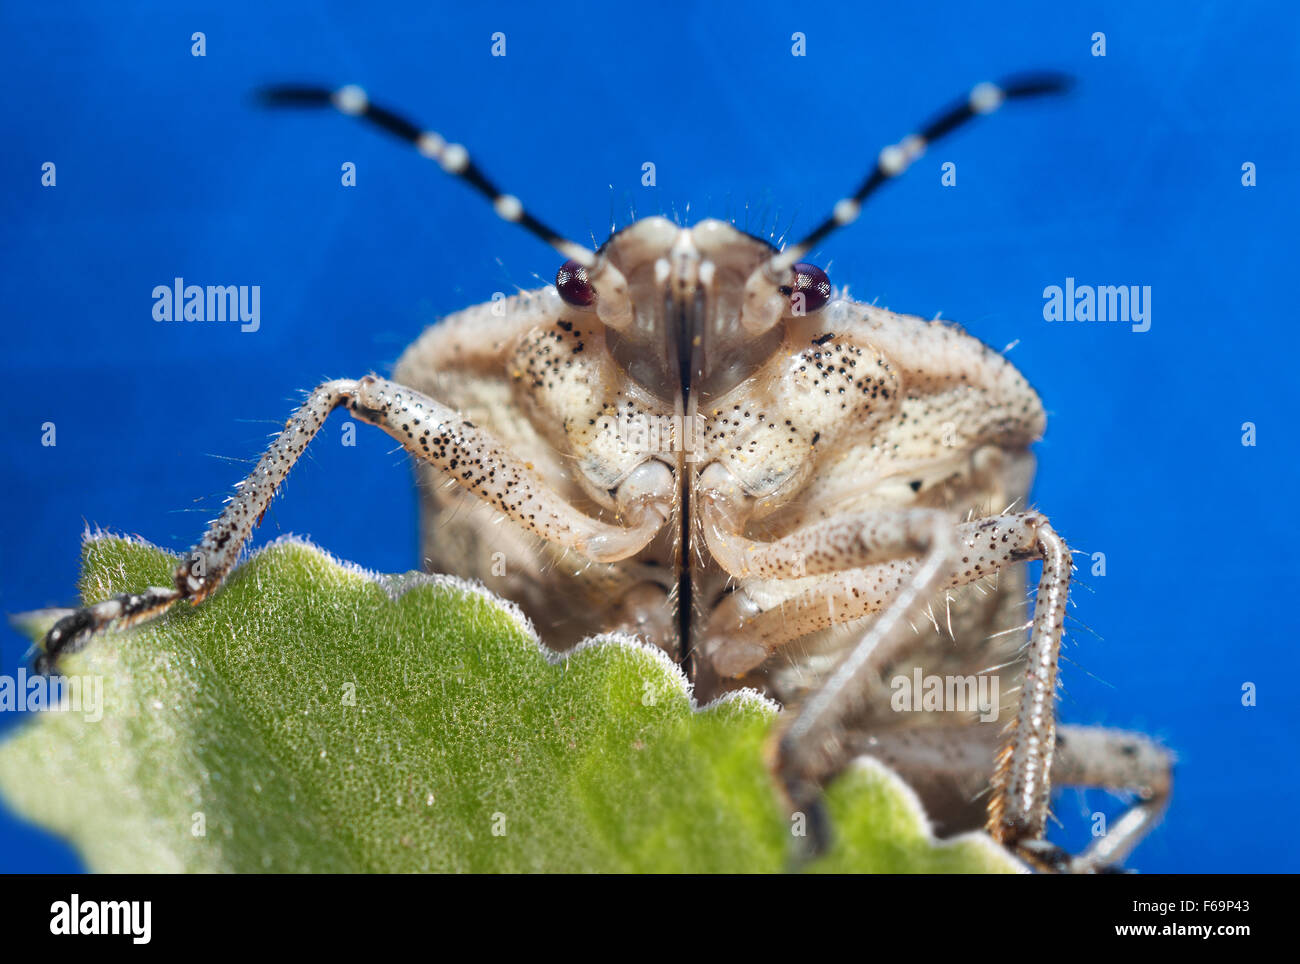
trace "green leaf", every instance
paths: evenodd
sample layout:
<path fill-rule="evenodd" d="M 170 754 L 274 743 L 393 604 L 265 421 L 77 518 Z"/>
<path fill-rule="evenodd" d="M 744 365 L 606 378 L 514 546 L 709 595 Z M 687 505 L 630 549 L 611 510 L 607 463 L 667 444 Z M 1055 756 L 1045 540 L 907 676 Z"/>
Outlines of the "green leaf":
<path fill-rule="evenodd" d="M 690 871 L 771 872 L 789 868 L 790 827 L 761 759 L 777 712 L 756 695 L 738 695 L 702 710 L 693 707 L 682 673 L 660 653 L 623 637 L 591 641 L 564 657 L 546 653 L 515 608 L 464 582 L 437 576 L 376 577 L 337 563 L 304 542 L 281 541 L 252 557 L 201 607 L 179 606 L 157 622 L 105 635 L 62 667 L 67 678 L 82 680 L 82 703 L 38 714 L 0 747 L 0 794 L 16 812 L 70 839 L 95 871 Z M 881 767 L 856 766 L 827 793 L 836 846 L 807 869 L 846 871 L 1015 871 L 1023 868 L 982 834 L 936 845 L 909 790 Z M 153 547 L 115 537 L 95 537 L 84 546 L 83 596 L 89 601 L 150 585 L 169 585 L 175 558 Z M 102 718 L 94 721 L 94 681 L 102 683 Z"/>

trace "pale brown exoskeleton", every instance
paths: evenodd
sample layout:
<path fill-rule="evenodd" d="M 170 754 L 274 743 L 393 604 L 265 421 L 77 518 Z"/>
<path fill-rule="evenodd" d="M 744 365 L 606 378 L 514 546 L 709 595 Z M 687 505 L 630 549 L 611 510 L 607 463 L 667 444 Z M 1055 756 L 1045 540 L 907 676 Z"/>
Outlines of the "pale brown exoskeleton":
<path fill-rule="evenodd" d="M 399 136 L 486 195 L 502 218 L 521 224 L 567 257 L 554 285 L 459 312 L 428 329 L 401 357 L 391 380 L 372 375 L 317 386 L 176 573 L 175 584 L 77 609 L 51 629 L 37 667 L 44 671 L 110 623 L 128 624 L 158 614 L 181 598 L 197 603 L 221 585 L 276 489 L 331 411 L 339 406 L 393 436 L 419 461 L 425 567 L 475 578 L 524 607 L 548 645 L 561 651 L 594 634 L 616 630 L 638 634 L 683 664 L 701 704 L 738 687 L 756 688 L 786 706 L 770 759 L 789 809 L 809 816 L 811 848 L 824 847 L 829 830 L 819 815 L 820 789 L 855 756 L 871 756 L 895 768 L 917 791 L 941 834 L 979 827 L 1039 869 L 1089 871 L 1120 862 L 1161 815 L 1170 791 L 1170 755 L 1144 735 L 1056 724 L 1057 664 L 1072 566 L 1070 551 L 1044 515 L 1025 505 L 1045 416 L 1037 393 L 1005 358 L 953 325 L 901 315 L 848 299 L 802 257 L 836 228 L 856 220 L 863 201 L 938 138 L 1009 99 L 1059 92 L 1063 79 L 1048 74 L 983 85 L 927 127 L 882 151 L 868 179 L 807 237 L 783 252 L 718 220 L 682 227 L 661 218 L 638 220 L 592 252 L 561 238 L 488 181 L 461 147 L 372 104 L 361 89 L 272 88 L 271 104 L 336 107 Z M 1043 841 L 1052 784 L 1098 786 L 1135 793 L 1132 808 L 1082 855 L 1073 858 Z M 1025 613 L 1025 562 L 1043 563 L 1031 618 Z"/>

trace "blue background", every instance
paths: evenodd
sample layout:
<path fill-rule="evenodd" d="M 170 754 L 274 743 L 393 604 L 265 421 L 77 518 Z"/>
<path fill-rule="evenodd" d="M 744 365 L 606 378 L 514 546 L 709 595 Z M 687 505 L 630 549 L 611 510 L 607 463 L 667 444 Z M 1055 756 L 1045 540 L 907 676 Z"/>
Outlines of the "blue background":
<path fill-rule="evenodd" d="M 876 152 L 980 81 L 1025 68 L 1063 68 L 1079 80 L 1070 98 L 1014 106 L 936 148 L 812 258 L 860 298 L 931 318 L 940 311 L 997 348 L 1019 340 L 1010 356 L 1040 390 L 1051 417 L 1034 498 L 1076 549 L 1107 554 L 1107 575 L 1094 578 L 1081 556 L 1062 719 L 1147 730 L 1180 754 L 1172 811 L 1130 862 L 1144 871 L 1300 870 L 1294 827 L 1297 648 L 1289 612 L 1296 543 L 1296 323 L 1286 308 L 1294 283 L 1300 32 L 1289 3 L 1106 4 L 1076 13 L 1033 2 L 978 6 L 763 4 L 542 4 L 6 4 L 0 16 L 0 57 L 6 69 L 0 180 L 5 413 L 0 432 L 7 505 L 0 519 L 0 612 L 72 603 L 85 524 L 134 533 L 177 551 L 189 546 L 305 390 L 323 379 L 386 370 L 422 327 L 456 308 L 553 279 L 558 256 L 494 215 L 477 196 L 401 145 L 335 114 L 262 112 L 247 95 L 265 81 L 352 82 L 467 146 L 490 174 L 558 229 L 585 240 L 630 213 L 732 217 L 755 233 L 810 228 L 865 172 Z M 333 420 L 267 515 L 257 543 L 290 531 L 309 535 L 339 557 L 387 572 L 418 566 L 411 469 L 387 437 L 363 427 L 354 448 L 341 447 Z M 150 290 L 178 275 L 198 284 L 261 284 L 262 328 L 154 323 Z M 1151 285 L 1153 326 L 1044 323 L 1042 288 L 1070 276 L 1082 283 Z M 65 845 L 4 814 L 0 819 L 0 870 L 51 871 L 80 867 Z M 1118 809 L 1104 794 L 1062 793 L 1056 839 L 1082 844 L 1092 808 Z M 27 643 L 8 627 L 0 633 L 0 673 L 15 673 Z M 939 164 L 957 163 L 958 187 L 940 187 Z M 357 163 L 358 187 L 340 187 L 342 162 Z M 492 32 L 507 34 L 507 57 L 489 56 Z M 1107 57 L 1089 56 L 1093 31 L 1106 32 Z M 39 185 L 44 161 L 57 163 L 57 188 Z M 190 56 L 193 31 L 207 33 L 207 57 Z M 807 57 L 791 57 L 792 32 L 807 33 Z M 39 445 L 44 421 L 57 423 L 57 447 Z M 1243 682 L 1257 684 L 1259 706 L 1241 707 Z M 657 164 L 657 187 L 639 184 L 643 161 Z M 1258 165 L 1258 187 L 1240 185 L 1245 161 Z M 1244 421 L 1257 423 L 1258 446 L 1240 444 Z"/>

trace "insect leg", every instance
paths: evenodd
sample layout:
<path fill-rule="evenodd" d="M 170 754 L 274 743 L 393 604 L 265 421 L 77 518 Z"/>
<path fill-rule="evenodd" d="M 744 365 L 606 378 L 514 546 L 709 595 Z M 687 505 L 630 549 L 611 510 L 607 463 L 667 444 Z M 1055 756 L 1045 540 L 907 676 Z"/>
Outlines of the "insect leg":
<path fill-rule="evenodd" d="M 548 541 L 579 552 L 596 562 L 615 561 L 638 552 L 655 535 L 668 514 L 673 492 L 671 470 L 657 462 L 643 473 L 633 472 L 618 490 L 628 525 L 608 524 L 580 513 L 549 488 L 533 469 L 504 450 L 492 436 L 447 407 L 415 391 L 372 375 L 358 380 L 335 380 L 318 386 L 297 411 L 222 512 L 174 572 L 174 589 L 156 588 L 79 609 L 57 622 L 48 633 L 36 666 L 42 673 L 51 671 L 60 655 L 82 649 L 93 635 L 113 624 L 126 625 L 159 615 L 181 598 L 197 604 L 215 590 L 234 566 L 255 525 L 259 523 L 275 491 L 335 407 L 346 406 L 357 418 L 384 429 L 418 458 L 442 470 L 516 522 Z"/>
<path fill-rule="evenodd" d="M 1111 791 L 1132 791 L 1139 799 L 1081 855 L 1074 856 L 1042 840 L 1023 840 L 1017 849 L 1021 857 L 1041 870 L 1074 873 L 1094 873 L 1118 866 L 1161 818 L 1171 792 L 1173 759 L 1169 751 L 1142 734 L 1097 727 L 1063 725 L 1058 729 L 1052 775 L 1055 786 L 1095 787 Z M 988 777 L 999 748 L 1000 737 L 994 728 L 976 725 L 903 728 L 845 735 L 852 754 L 873 757 L 893 769 L 917 792 L 937 833 L 947 836 L 983 825 L 981 800 L 988 787 Z"/>
<path fill-rule="evenodd" d="M 758 606 L 748 591 L 733 592 L 715 611 L 708 627 L 723 675 L 740 676 L 783 647 L 814 632 L 883 611 L 913 577 L 917 556 L 926 551 L 929 528 L 944 520 L 955 535 L 954 558 L 941 590 L 970 584 L 1013 563 L 1042 557 L 1035 540 L 1036 527 L 1047 523 L 1040 513 L 1027 513 L 990 517 L 954 525 L 942 511 L 922 508 L 854 513 L 820 521 L 772 543 L 756 542 L 714 526 L 718 519 L 706 505 L 704 516 L 706 538 L 711 552 L 736 579 L 761 579 L 769 590 L 786 581 L 791 587 L 778 605 Z"/>
<path fill-rule="evenodd" d="M 1173 757 L 1169 751 L 1143 734 L 1099 727 L 1061 726 L 1057 736 L 1053 778 L 1058 785 L 1085 786 L 1134 792 L 1139 799 L 1081 854 L 1071 860 L 1068 869 L 1073 872 L 1094 872 L 1118 865 L 1159 821 L 1168 803 L 1172 788 Z"/>
<path fill-rule="evenodd" d="M 676 491 L 672 471 L 663 462 L 647 461 L 621 482 L 614 496 L 623 517 L 622 524 L 606 523 L 583 514 L 551 489 L 534 468 L 507 451 L 494 437 L 446 406 L 411 388 L 370 375 L 362 379 L 349 407 L 355 416 L 384 430 L 420 460 L 442 470 L 462 486 L 518 524 L 556 546 L 570 549 L 597 563 L 615 562 L 636 554 L 655 536 L 670 514 Z"/>
<path fill-rule="evenodd" d="M 815 579 L 815 585 L 766 609 L 757 609 L 744 591 L 732 594 L 709 623 L 714 640 L 705 644 L 719 673 L 738 675 L 755 666 L 779 648 L 814 631 L 879 612 L 867 631 L 787 726 L 778 749 L 777 770 L 793 801 L 807 800 L 816 785 L 841 770 L 847 758 L 838 731 L 873 682 L 879 667 L 890 662 L 908 641 L 909 621 L 942 589 L 968 584 L 1010 565 L 1035 558 L 1043 561 L 1022 689 L 1015 717 L 995 763 L 987 826 L 994 838 L 1007 845 L 1042 837 L 1050 799 L 1050 774 L 1055 734 L 1055 695 L 1059 649 L 1072 564 L 1064 542 L 1040 513 L 1030 512 L 979 519 L 955 527 L 953 541 L 934 536 L 923 559 L 878 563 Z M 745 552 L 751 559 L 776 559 L 801 540 L 798 532 L 763 549 Z M 867 552 L 819 552 L 813 545 L 802 558 L 841 559 L 840 565 L 860 565 Z M 810 528 L 826 537 L 844 520 L 829 520 Z M 878 545 L 872 551 L 898 553 L 906 544 Z M 900 515 L 929 511 L 938 520 L 943 515 L 932 510 L 905 510 Z"/>
<path fill-rule="evenodd" d="M 317 387 L 295 413 L 223 510 L 175 571 L 173 588 L 152 588 L 140 594 L 124 595 L 77 610 L 57 622 L 45 636 L 44 651 L 36 658 L 35 671 L 45 673 L 53 671 L 60 656 L 83 649 L 94 635 L 114 624 L 125 627 L 160 615 L 176 602 L 185 598 L 197 604 L 218 586 L 238 559 L 239 552 L 265 511 L 275 490 L 334 408 L 346 401 L 358 383 L 351 381 L 331 381 Z"/>
<path fill-rule="evenodd" d="M 775 763 L 776 774 L 792 811 L 807 813 L 811 847 L 818 852 L 828 845 L 828 832 L 820 804 L 822 781 L 842 769 L 848 758 L 827 735 L 833 735 L 837 724 L 854 706 L 867 674 L 875 672 L 876 660 L 887 658 L 907 643 L 911 632 L 910 622 L 948 580 L 957 547 L 954 528 L 948 514 L 933 510 L 906 510 L 891 525 L 875 513 L 869 513 L 858 527 L 863 538 L 840 558 L 841 564 L 861 563 L 882 556 L 887 559 L 907 552 L 925 554 L 892 595 L 859 643 L 837 665 L 830 676 L 779 734 Z M 785 610 L 777 606 L 746 621 L 719 647 L 705 646 L 718 673 L 734 672 L 751 660 L 759 663 L 766 654 L 764 646 Z M 809 622 L 812 604 L 818 609 L 811 622 L 846 622 L 843 605 L 838 612 L 823 587 L 806 591 L 796 605 L 795 619 L 801 626 Z M 849 600 L 878 594 L 878 588 L 847 585 Z M 844 574 L 849 583 L 861 578 L 862 568 Z M 829 560 L 833 554 L 816 553 L 816 558 Z"/>
<path fill-rule="evenodd" d="M 947 512 L 924 508 L 867 512 L 837 517 L 817 523 L 772 543 L 753 542 L 718 525 L 718 516 L 706 505 L 703 518 L 709 551 L 735 578 L 806 579 L 812 586 L 765 610 L 755 606 L 748 592 L 733 593 L 715 611 L 706 630 L 706 651 L 717 673 L 736 677 L 756 667 L 781 647 L 808 634 L 882 610 L 904 597 L 907 608 L 923 606 L 946 582 L 958 541 L 953 536 L 958 530 Z M 914 586 L 921 575 L 909 568 L 911 559 L 927 553 L 935 558 L 924 575 L 925 586 Z"/>

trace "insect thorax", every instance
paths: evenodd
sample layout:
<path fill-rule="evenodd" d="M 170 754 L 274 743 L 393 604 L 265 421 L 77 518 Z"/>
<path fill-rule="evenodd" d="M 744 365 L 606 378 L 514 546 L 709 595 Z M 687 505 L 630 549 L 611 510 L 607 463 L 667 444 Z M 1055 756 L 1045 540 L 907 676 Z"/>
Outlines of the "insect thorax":
<path fill-rule="evenodd" d="M 700 476 L 709 466 L 722 465 L 753 507 L 746 534 L 755 539 L 777 539 L 803 524 L 840 513 L 900 505 L 935 505 L 965 516 L 998 512 L 1026 495 L 1033 466 L 1025 447 L 1043 428 L 1038 398 L 1012 366 L 960 330 L 836 299 L 819 313 L 790 313 L 763 336 L 747 335 L 739 322 L 745 280 L 774 253 L 770 246 L 715 220 L 685 230 L 653 217 L 614 235 L 603 250 L 626 279 L 636 318 L 620 332 L 602 325 L 595 313 L 567 306 L 551 287 L 461 312 L 432 327 L 403 355 L 395 377 L 464 413 L 533 465 L 557 492 L 592 516 L 618 522 L 617 487 L 650 460 L 670 467 L 676 482 L 675 504 L 659 535 L 634 558 L 602 565 L 557 548 L 498 518 L 485 505 L 429 468 L 420 468 L 425 567 L 473 576 L 525 608 L 547 643 L 561 650 L 590 635 L 618 628 L 640 632 L 679 659 L 731 594 L 746 593 L 769 604 L 808 580 L 737 582 L 713 560 L 699 532 Z M 685 661 L 705 691 L 756 683 L 787 699 L 813 681 L 812 664 L 829 661 L 852 639 L 853 626 L 801 640 L 787 658 L 745 680 L 717 680 L 700 659 Z M 988 634 L 1003 627 L 1021 600 L 1018 579 L 1004 579 L 1001 585 L 958 594 L 930 648 L 952 649 L 946 631 Z"/>

